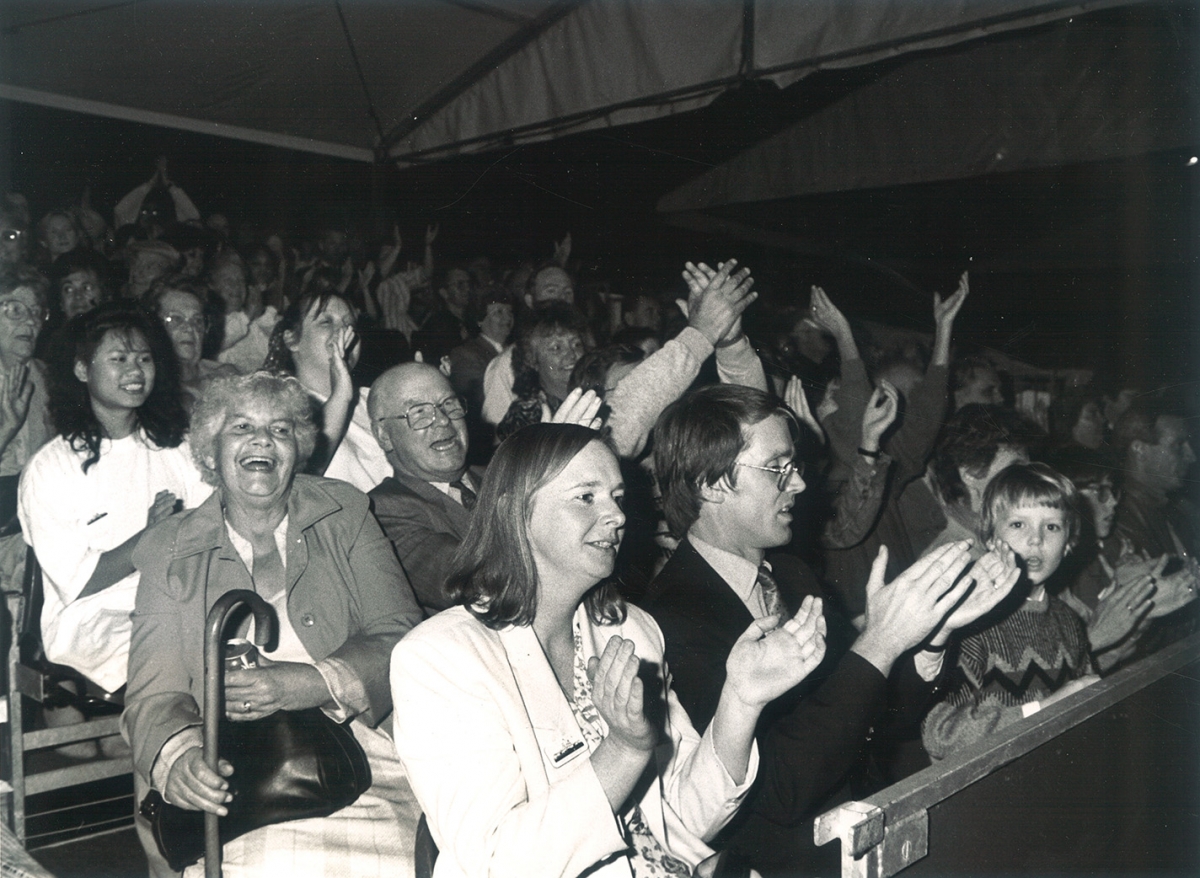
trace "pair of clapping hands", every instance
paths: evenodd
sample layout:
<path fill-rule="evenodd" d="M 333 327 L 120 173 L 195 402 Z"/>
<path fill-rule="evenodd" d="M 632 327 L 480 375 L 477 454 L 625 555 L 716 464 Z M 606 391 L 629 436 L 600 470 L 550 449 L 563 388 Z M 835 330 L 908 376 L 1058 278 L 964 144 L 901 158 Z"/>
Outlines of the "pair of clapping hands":
<path fill-rule="evenodd" d="M 1200 582 L 1200 565 L 1188 557 L 1180 569 L 1170 574 L 1163 574 L 1172 557 L 1164 554 L 1156 559 L 1127 547 L 1113 568 L 1103 556 L 1098 557 L 1112 584 L 1101 591 L 1088 626 L 1089 641 L 1103 667 L 1112 667 L 1132 655 L 1138 640 L 1152 621 L 1181 609 L 1195 599 Z"/>

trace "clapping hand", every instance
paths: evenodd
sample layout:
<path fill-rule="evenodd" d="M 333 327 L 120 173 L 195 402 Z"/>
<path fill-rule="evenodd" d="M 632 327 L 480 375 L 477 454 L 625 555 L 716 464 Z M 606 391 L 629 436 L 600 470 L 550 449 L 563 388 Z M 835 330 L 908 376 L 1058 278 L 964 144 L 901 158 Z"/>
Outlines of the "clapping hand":
<path fill-rule="evenodd" d="M 1126 639 L 1150 616 L 1155 604 L 1153 599 L 1156 591 L 1155 577 L 1148 571 L 1122 582 L 1116 579 L 1101 555 L 1101 562 L 1110 574 L 1113 584 L 1101 592 L 1088 627 L 1088 636 L 1093 652 L 1102 652 L 1110 649 Z"/>
<path fill-rule="evenodd" d="M 716 272 L 705 264 L 686 263 L 683 276 L 688 285 L 689 295 L 687 301 L 675 300 L 687 318 L 690 326 L 700 332 L 713 345 L 734 340 L 741 333 L 741 315 L 758 296 L 752 289 L 753 281 L 748 268 L 735 272 L 737 260 L 729 260 L 720 264 Z"/>
<path fill-rule="evenodd" d="M 147 529 L 174 514 L 178 507 L 178 500 L 175 494 L 168 490 L 159 490 L 156 495 L 153 503 L 149 508 L 147 518 Z"/>
<path fill-rule="evenodd" d="M 726 661 L 726 684 L 742 703 L 757 711 L 799 683 L 818 667 L 824 657 L 826 628 L 822 599 L 809 596 L 804 599 L 798 612 L 780 626 L 778 617 L 772 616 L 756 619 L 736 641 Z"/>
<path fill-rule="evenodd" d="M 961 276 L 956 291 L 943 300 L 939 293 L 933 294 L 935 324 L 940 328 L 951 325 L 961 309 L 969 292 L 969 279 L 968 272 L 964 271 Z"/>
<path fill-rule="evenodd" d="M 784 402 L 797 416 L 801 422 L 809 427 L 820 439 L 824 443 L 826 439 L 826 435 L 822 427 L 812 412 L 800 378 L 794 375 L 789 378 L 784 394 Z"/>
<path fill-rule="evenodd" d="M 30 403 L 34 389 L 32 381 L 28 380 L 29 364 L 23 364 L 4 373 L 0 383 L 0 438 L 0 447 L 6 444 L 19 431 L 26 420 L 30 409 Z"/>
<path fill-rule="evenodd" d="M 944 644 L 950 634 L 971 624 L 993 609 L 1010 594 L 1020 577 L 1020 568 L 1017 564 L 1015 553 L 1003 540 L 992 542 L 989 552 L 976 561 L 963 578 L 971 587 L 966 595 L 943 622 L 930 643 L 935 648 Z"/>
<path fill-rule="evenodd" d="M 551 414 L 548 405 L 543 401 L 542 422 L 575 424 L 598 431 L 603 425 L 603 419 L 597 416 L 603 401 L 593 390 L 583 391 L 580 387 L 571 390 L 555 412 Z"/>
<path fill-rule="evenodd" d="M 648 752 L 655 746 L 658 737 L 655 728 L 646 717 L 644 709 L 644 686 L 638 675 L 639 664 L 634 642 L 615 635 L 609 639 L 601 656 L 589 658 L 587 668 L 588 678 L 592 685 L 592 698 L 594 705 L 610 729 L 608 737 L 630 750 Z"/>
<path fill-rule="evenodd" d="M 842 312 L 835 306 L 821 287 L 813 285 L 811 289 L 811 305 L 810 314 L 812 319 L 818 327 L 828 332 L 836 338 L 852 337 L 850 325 Z"/>

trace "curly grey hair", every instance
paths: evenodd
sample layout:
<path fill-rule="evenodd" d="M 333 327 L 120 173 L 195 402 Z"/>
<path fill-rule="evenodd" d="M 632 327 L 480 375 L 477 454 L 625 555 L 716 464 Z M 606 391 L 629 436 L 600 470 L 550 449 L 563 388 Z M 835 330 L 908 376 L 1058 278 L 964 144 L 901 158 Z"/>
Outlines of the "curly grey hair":
<path fill-rule="evenodd" d="M 205 482 L 216 487 L 220 485 L 220 475 L 207 461 L 216 459 L 216 441 L 232 408 L 250 399 L 268 401 L 286 411 L 293 421 L 297 445 L 296 471 L 302 471 L 315 447 L 317 430 L 314 420 L 314 403 L 296 378 L 260 371 L 245 375 L 218 377 L 209 381 L 192 414 L 190 441 L 192 457 Z"/>

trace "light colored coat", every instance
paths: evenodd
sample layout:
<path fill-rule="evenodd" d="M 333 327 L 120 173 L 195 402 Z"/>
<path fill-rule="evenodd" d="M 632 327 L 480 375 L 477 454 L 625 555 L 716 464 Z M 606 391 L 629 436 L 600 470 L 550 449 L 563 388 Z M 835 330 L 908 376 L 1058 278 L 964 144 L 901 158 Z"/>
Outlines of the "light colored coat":
<path fill-rule="evenodd" d="M 458 876 L 575 876 L 607 860 L 589 876 L 631 876 L 622 829 L 592 768 L 586 743 L 531 626 L 488 629 L 464 608 L 456 606 L 423 623 L 394 649 L 391 674 L 395 708 L 394 735 L 399 755 L 440 851 L 434 874 L 439 878 Z M 758 768 L 755 749 L 744 784 L 735 784 L 717 758 L 709 732 L 702 740 L 668 686 L 661 633 L 651 618 L 633 606 L 622 625 L 595 626 L 581 606 L 575 618 L 582 632 L 584 657 L 598 656 L 613 634 L 633 640 L 642 663 L 657 666 L 666 703 L 665 734 L 655 753 L 657 777 L 647 785 L 639 804 L 648 827 L 670 853 L 694 866 L 712 853 L 705 843 L 734 815 Z M 655 687 L 646 686 L 648 705 Z"/>

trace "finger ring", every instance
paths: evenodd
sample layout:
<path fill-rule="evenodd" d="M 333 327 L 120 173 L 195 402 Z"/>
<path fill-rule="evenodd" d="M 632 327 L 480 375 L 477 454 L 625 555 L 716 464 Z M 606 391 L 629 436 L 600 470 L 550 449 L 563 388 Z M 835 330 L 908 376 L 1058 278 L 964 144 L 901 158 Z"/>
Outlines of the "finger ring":
<path fill-rule="evenodd" d="M 251 707 L 250 702 L 247 700 L 242 702 L 242 708 L 243 712 L 249 712 Z"/>

